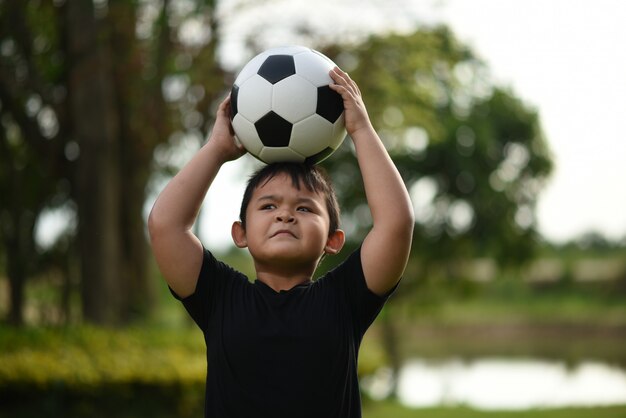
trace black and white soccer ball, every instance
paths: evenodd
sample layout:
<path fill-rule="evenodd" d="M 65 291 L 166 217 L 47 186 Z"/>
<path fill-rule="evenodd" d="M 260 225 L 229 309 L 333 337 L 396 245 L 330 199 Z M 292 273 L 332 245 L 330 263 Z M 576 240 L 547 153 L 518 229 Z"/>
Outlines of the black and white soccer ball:
<path fill-rule="evenodd" d="M 249 153 L 265 163 L 288 161 L 318 163 L 333 153 L 341 144 L 346 135 L 342 97 L 328 86 L 333 82 L 328 73 L 335 65 L 329 58 L 314 50 L 300 46 L 289 46 L 266 50 L 249 61 L 238 74 L 231 91 L 231 118 L 236 137 Z"/>

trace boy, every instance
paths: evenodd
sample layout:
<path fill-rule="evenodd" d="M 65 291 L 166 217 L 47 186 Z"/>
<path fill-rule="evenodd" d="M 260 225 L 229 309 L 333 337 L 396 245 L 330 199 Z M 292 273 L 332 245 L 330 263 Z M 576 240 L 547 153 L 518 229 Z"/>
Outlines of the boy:
<path fill-rule="evenodd" d="M 207 347 L 208 365 L 205 406 L 205 417 L 349 418 L 362 416 L 356 370 L 359 345 L 364 334 L 397 284 L 407 263 L 414 222 L 409 196 L 400 176 L 371 124 L 357 86 L 345 72 L 335 67 L 330 73 L 334 83 L 330 87 L 343 97 L 346 129 L 354 144 L 374 225 L 360 247 L 339 266 L 315 282 L 310 279 L 324 254 L 338 254 L 344 243 L 344 232 L 338 229 L 338 212 L 334 192 L 320 168 L 290 163 L 268 165 L 252 178 L 244 195 L 239 221 L 232 225 L 232 237 L 238 247 L 248 249 L 254 261 L 257 278 L 253 284 L 244 276 L 214 258 L 191 231 L 203 198 L 222 165 L 243 155 L 244 150 L 236 145 L 228 117 L 229 97 L 221 103 L 209 141 L 164 189 L 156 201 L 149 218 L 151 244 L 159 267 L 171 289 L 203 331 Z"/>

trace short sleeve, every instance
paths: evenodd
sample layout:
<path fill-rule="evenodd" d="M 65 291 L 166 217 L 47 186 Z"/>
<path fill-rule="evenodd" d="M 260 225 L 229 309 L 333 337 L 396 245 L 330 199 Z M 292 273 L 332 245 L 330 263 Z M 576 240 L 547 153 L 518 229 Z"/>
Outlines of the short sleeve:
<path fill-rule="evenodd" d="M 395 291 L 397 285 L 385 295 L 380 296 L 371 291 L 367 286 L 363 271 L 361 260 L 361 247 L 359 247 L 341 264 L 329 273 L 328 280 L 335 280 L 341 290 L 350 309 L 355 323 L 357 333 L 362 337 L 378 315 L 391 294 Z"/>
<path fill-rule="evenodd" d="M 209 320 L 219 298 L 223 295 L 230 280 L 235 279 L 236 276 L 242 276 L 239 280 L 247 280 L 243 275 L 215 258 L 212 253 L 205 248 L 203 251 L 203 260 L 201 268 L 194 293 L 184 298 L 180 298 L 170 287 L 170 290 L 176 299 L 180 300 L 187 311 L 196 324 L 203 330 L 207 329 Z"/>

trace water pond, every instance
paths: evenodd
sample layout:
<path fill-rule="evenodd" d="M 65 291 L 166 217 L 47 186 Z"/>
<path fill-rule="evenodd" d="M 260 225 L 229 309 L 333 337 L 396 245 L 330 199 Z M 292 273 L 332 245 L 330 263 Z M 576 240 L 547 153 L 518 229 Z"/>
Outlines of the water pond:
<path fill-rule="evenodd" d="M 535 359 L 517 359 L 494 357 L 486 357 L 470 360 L 453 358 L 441 360 L 412 359 L 402 367 L 397 383 L 397 393 L 400 403 L 410 407 L 429 407 L 463 405 L 482 410 L 519 410 L 537 408 L 619 405 L 626 404 L 626 370 L 603 362 L 589 361 L 572 366 L 564 362 Z M 381 368 L 374 375 L 362 379 L 363 388 L 371 397 L 380 399 L 388 395 L 392 386 L 392 374 L 389 369 Z"/>

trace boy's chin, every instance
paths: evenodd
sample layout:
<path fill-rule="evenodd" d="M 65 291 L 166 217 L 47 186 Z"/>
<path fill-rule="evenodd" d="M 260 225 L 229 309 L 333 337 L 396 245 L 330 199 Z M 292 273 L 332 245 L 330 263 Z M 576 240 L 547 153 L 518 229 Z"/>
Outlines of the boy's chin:
<path fill-rule="evenodd" d="M 262 261 L 266 264 L 276 264 L 284 267 L 291 266 L 295 267 L 300 266 L 306 268 L 310 265 L 316 265 L 321 255 L 316 253 L 306 252 L 285 246 L 285 248 L 264 248 L 265 251 L 252 255 L 255 261 Z"/>

